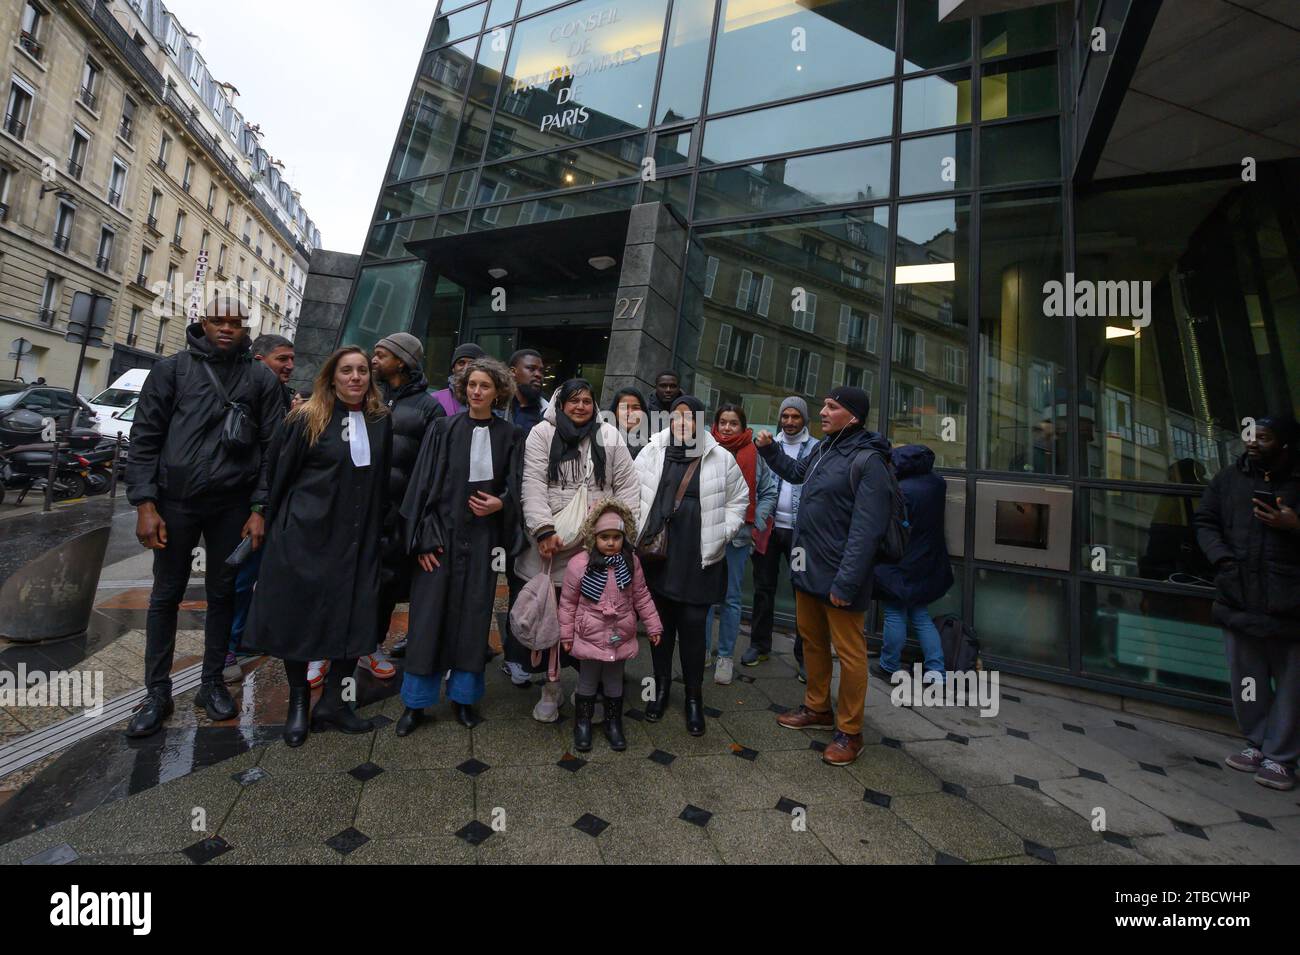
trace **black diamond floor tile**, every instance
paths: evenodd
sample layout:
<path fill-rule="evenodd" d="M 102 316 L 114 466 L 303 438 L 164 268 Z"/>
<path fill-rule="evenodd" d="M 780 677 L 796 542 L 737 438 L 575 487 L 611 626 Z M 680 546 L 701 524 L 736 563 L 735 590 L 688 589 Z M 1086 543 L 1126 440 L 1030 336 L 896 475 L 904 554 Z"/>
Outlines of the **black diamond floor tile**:
<path fill-rule="evenodd" d="M 1272 830 L 1274 827 L 1268 819 L 1238 810 L 1238 814 L 1242 822 L 1258 827 Z"/>
<path fill-rule="evenodd" d="M 656 749 L 649 754 L 648 758 L 653 761 L 662 766 L 667 766 L 673 762 L 676 758 L 675 754 L 658 749 Z"/>
<path fill-rule="evenodd" d="M 884 808 L 889 808 L 892 802 L 892 797 L 885 793 L 868 788 L 864 792 L 863 801 L 865 801 Z"/>
<path fill-rule="evenodd" d="M 349 771 L 348 775 L 360 781 L 364 782 L 374 778 L 383 773 L 384 769 L 376 764 L 369 761 L 360 765 Z"/>
<path fill-rule="evenodd" d="M 732 753 L 738 757 L 753 762 L 759 754 L 757 750 L 737 744 L 732 744 L 731 749 Z"/>
<path fill-rule="evenodd" d="M 1114 720 L 1115 725 L 1119 727 L 1135 731 L 1139 730 L 1134 724 L 1124 721 L 1118 720 Z"/>
<path fill-rule="evenodd" d="M 703 828 L 707 825 L 713 814 L 708 811 L 690 804 L 688 804 L 679 815 L 679 818 Z"/>
<path fill-rule="evenodd" d="M 963 859 L 940 851 L 936 853 L 935 864 L 942 865 L 968 865 L 967 861 Z"/>
<path fill-rule="evenodd" d="M 457 831 L 456 835 L 472 846 L 480 845 L 493 835 L 493 830 L 488 826 L 477 820 L 473 820 Z"/>
<path fill-rule="evenodd" d="M 326 845 L 343 855 L 347 855 L 369 842 L 370 838 L 354 827 L 350 827 L 325 840 Z"/>
<path fill-rule="evenodd" d="M 706 706 L 702 708 L 704 713 L 707 717 L 716 719 L 721 717 L 723 714 L 721 710 L 713 707 Z"/>
<path fill-rule="evenodd" d="M 1037 791 L 1040 789 L 1038 781 L 1031 778 L 1018 775 L 1014 775 L 1014 784 L 1021 787 Z"/>
<path fill-rule="evenodd" d="M 1171 818 L 1171 821 L 1178 832 L 1208 841 L 1209 837 L 1201 827 L 1191 823 Z"/>
<path fill-rule="evenodd" d="M 645 715 L 643 710 L 636 708 L 629 708 L 624 711 L 625 717 L 638 722 L 643 722 L 645 719 Z"/>
<path fill-rule="evenodd" d="M 790 799 L 786 797 L 782 797 L 776 805 L 776 809 L 788 815 L 797 808 L 807 810 L 806 804 Z"/>
<path fill-rule="evenodd" d="M 1144 770 L 1159 775 L 1166 776 L 1167 774 L 1164 768 L 1158 765 L 1144 762 L 1139 762 L 1139 766 Z"/>
<path fill-rule="evenodd" d="M 736 674 L 736 678 L 743 682 L 747 684 L 752 684 L 756 681 L 754 677 L 743 674 Z"/>
<path fill-rule="evenodd" d="M 1054 851 L 1049 848 L 1028 840 L 1025 840 L 1023 844 L 1025 853 L 1030 856 L 1047 862 L 1055 865 L 1057 861 Z"/>
<path fill-rule="evenodd" d="M 777 703 L 772 703 L 766 708 L 770 711 L 777 714 L 784 714 L 790 712 L 791 708 Z"/>
<path fill-rule="evenodd" d="M 952 782 L 942 781 L 941 786 L 942 791 L 962 798 L 966 798 L 967 790 L 962 785 Z"/>
<path fill-rule="evenodd" d="M 556 765 L 561 768 L 573 773 L 577 772 L 587 765 L 587 761 L 570 753 L 566 753 Z"/>
<path fill-rule="evenodd" d="M 890 748 L 901 749 L 903 748 L 903 744 L 900 740 L 888 737 L 882 737 L 881 744 Z"/>
<path fill-rule="evenodd" d="M 381 714 L 371 718 L 371 722 L 376 730 L 381 729 L 395 722 L 392 718 L 386 715 Z"/>
<path fill-rule="evenodd" d="M 1218 761 L 1198 756 L 1193 757 L 1194 761 L 1203 766 L 1220 770 L 1224 768 L 1222 764 Z"/>
<path fill-rule="evenodd" d="M 491 768 L 489 765 L 474 758 L 472 758 L 463 762 L 456 767 L 459 771 L 472 778 L 474 778 Z"/>
<path fill-rule="evenodd" d="M 1007 734 L 1017 738 L 1027 740 L 1030 738 L 1029 733 L 1018 729 L 1007 727 Z"/>
<path fill-rule="evenodd" d="M 1004 692 L 1000 694 L 1002 699 L 1017 703 L 1021 702 L 1021 698 L 1015 695 L 1008 693 Z"/>
<path fill-rule="evenodd" d="M 1062 723 L 1063 730 L 1082 735 L 1086 735 L 1083 727 L 1067 723 Z"/>
<path fill-rule="evenodd" d="M 609 827 L 610 823 L 591 813 L 586 813 L 574 823 L 572 827 L 593 837 L 598 837 L 605 829 Z"/>
<path fill-rule="evenodd" d="M 813 740 L 809 743 L 809 748 L 818 752 L 824 752 L 828 745 L 825 741 Z"/>
<path fill-rule="evenodd" d="M 1084 778 L 1104 783 L 1107 782 L 1106 777 L 1102 773 L 1083 768 L 1079 768 L 1079 775 Z"/>
<path fill-rule="evenodd" d="M 955 733 L 950 732 L 946 735 L 945 739 L 962 745 L 969 745 L 969 738 Z"/>
<path fill-rule="evenodd" d="M 1104 841 L 1126 848 L 1133 849 L 1134 847 L 1131 839 L 1124 835 L 1107 831 L 1102 833 L 1102 837 Z"/>
<path fill-rule="evenodd" d="M 260 767 L 252 767 L 236 774 L 232 774 L 231 778 L 242 786 L 246 787 L 254 784 L 270 776 L 268 772 Z"/>
<path fill-rule="evenodd" d="M 67 864 L 78 859 L 79 855 L 69 843 L 63 843 L 47 849 L 38 854 L 22 861 L 24 865 L 58 865 Z"/>
<path fill-rule="evenodd" d="M 183 849 L 181 853 L 197 864 L 202 865 L 230 850 L 231 846 L 220 836 L 215 836 L 195 843 Z"/>

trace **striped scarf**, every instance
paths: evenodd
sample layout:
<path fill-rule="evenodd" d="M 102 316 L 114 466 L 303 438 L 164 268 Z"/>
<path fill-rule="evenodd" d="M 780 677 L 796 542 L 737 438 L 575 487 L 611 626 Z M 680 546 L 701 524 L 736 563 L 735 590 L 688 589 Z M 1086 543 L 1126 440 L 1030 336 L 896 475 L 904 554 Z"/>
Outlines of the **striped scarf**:
<path fill-rule="evenodd" d="M 623 554 L 619 553 L 608 557 L 603 557 L 593 554 L 582 579 L 580 590 L 583 596 L 594 602 L 600 601 L 606 582 L 606 569 L 614 568 L 617 587 L 620 591 L 626 588 L 631 581 L 631 569 Z"/>

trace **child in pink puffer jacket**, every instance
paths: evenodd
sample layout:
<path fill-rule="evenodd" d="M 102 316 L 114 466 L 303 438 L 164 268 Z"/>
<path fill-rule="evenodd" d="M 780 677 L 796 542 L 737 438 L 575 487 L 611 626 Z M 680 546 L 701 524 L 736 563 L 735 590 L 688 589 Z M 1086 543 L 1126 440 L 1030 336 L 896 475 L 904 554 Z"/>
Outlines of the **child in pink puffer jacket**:
<path fill-rule="evenodd" d="M 622 721 L 623 670 L 626 661 L 638 654 L 637 619 L 645 625 L 651 643 L 657 645 L 663 629 L 631 542 L 635 537 L 635 522 L 628 507 L 613 498 L 600 500 L 590 511 L 581 531 L 585 549 L 570 560 L 565 573 L 559 607 L 561 646 L 579 661 L 579 678 L 575 702 L 574 748 L 580 752 L 590 751 L 592 743 L 592 721 L 598 685 L 604 688 L 604 732 L 613 751 L 626 750 Z"/>

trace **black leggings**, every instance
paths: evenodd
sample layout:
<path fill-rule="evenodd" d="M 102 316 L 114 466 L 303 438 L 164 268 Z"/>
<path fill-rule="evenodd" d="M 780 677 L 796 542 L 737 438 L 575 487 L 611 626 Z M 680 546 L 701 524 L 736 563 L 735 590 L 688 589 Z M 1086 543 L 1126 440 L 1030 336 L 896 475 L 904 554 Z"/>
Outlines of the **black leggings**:
<path fill-rule="evenodd" d="M 671 677 L 674 646 L 680 641 L 680 658 L 684 684 L 687 689 L 702 688 L 704 671 L 706 617 L 710 606 L 681 603 L 655 595 L 655 603 L 664 631 L 659 646 L 652 646 L 653 667 L 657 678 Z"/>
<path fill-rule="evenodd" d="M 357 657 L 344 660 L 336 660 L 330 661 L 330 668 L 326 678 L 326 686 L 332 688 L 338 688 L 346 677 L 353 675 L 357 661 Z M 288 680 L 288 685 L 292 688 L 304 688 L 308 686 L 307 673 L 309 661 L 282 660 Z"/>

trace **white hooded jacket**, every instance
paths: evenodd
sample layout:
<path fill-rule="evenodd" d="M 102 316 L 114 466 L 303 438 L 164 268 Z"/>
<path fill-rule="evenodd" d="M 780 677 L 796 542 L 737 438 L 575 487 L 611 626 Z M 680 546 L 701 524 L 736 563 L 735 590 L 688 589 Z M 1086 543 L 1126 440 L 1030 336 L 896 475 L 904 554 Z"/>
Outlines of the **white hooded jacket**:
<path fill-rule="evenodd" d="M 749 501 L 749 490 L 743 474 L 733 455 L 715 441 L 710 432 L 704 431 L 701 436 L 704 449 L 700 470 L 701 546 L 701 568 L 707 567 L 723 559 L 727 542 L 733 539 L 744 523 Z M 664 464 L 669 431 L 665 429 L 653 435 L 634 463 L 640 486 L 639 527 L 644 528 L 657 494 Z"/>

